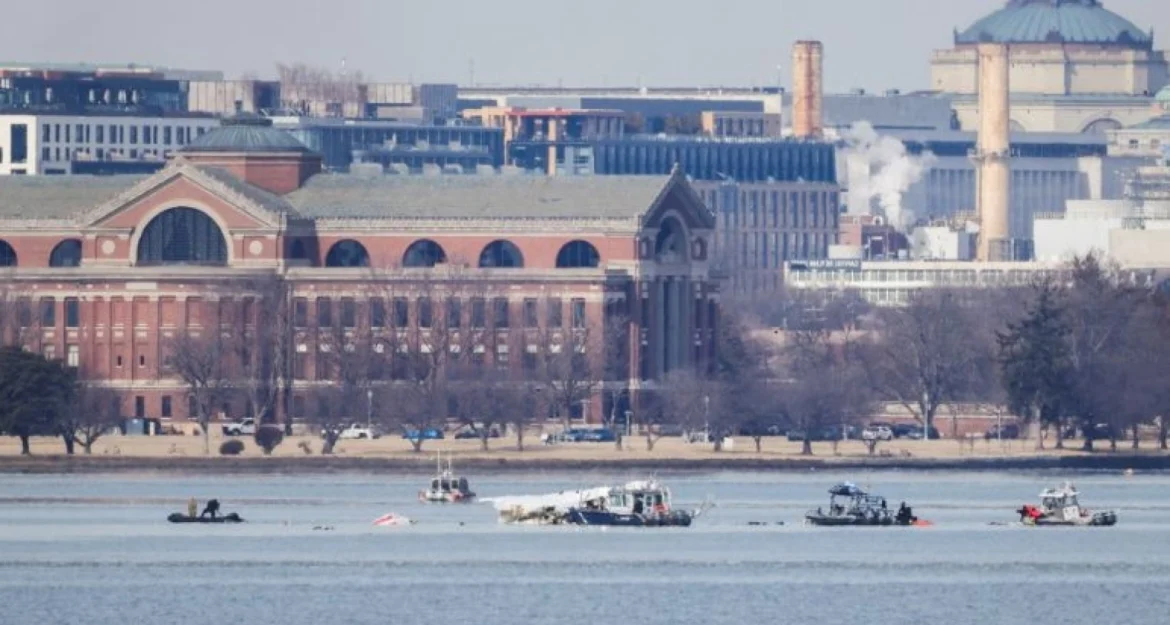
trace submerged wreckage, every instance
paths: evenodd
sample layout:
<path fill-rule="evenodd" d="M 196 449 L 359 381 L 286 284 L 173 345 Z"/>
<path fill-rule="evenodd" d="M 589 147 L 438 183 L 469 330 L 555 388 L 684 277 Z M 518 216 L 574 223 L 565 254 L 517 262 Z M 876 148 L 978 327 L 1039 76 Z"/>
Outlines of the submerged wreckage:
<path fill-rule="evenodd" d="M 500 521 L 505 523 L 549 525 L 567 524 L 605 526 L 646 527 L 688 526 L 711 505 L 707 503 L 692 511 L 676 509 L 672 507 L 670 490 L 656 480 L 632 481 L 621 486 L 607 486 L 542 495 L 501 497 L 485 500 L 491 502 L 499 514 Z"/>

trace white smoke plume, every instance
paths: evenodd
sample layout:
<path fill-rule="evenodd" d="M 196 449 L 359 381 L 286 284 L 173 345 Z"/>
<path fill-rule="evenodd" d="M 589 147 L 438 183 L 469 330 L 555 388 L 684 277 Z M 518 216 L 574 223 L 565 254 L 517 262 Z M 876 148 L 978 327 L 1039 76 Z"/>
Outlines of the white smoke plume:
<path fill-rule="evenodd" d="M 926 174 L 936 161 L 933 154 L 925 153 L 920 156 L 908 154 L 903 142 L 893 137 L 879 135 L 869 122 L 861 121 L 853 124 L 842 136 L 848 145 L 845 151 L 848 167 L 848 204 L 850 213 L 861 214 L 879 212 L 884 215 L 889 224 L 904 232 L 915 222 L 915 215 L 903 203 L 905 193 Z"/>

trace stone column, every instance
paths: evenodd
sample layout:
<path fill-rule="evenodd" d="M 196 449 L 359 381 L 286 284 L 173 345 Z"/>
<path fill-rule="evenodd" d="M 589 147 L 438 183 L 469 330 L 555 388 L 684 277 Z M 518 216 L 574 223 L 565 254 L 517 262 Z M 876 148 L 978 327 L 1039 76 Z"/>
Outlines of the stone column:
<path fill-rule="evenodd" d="M 650 335 L 649 347 L 652 355 L 651 368 L 651 379 L 660 379 L 664 371 L 664 332 L 666 320 L 665 316 L 665 283 L 663 278 L 655 278 L 651 300 L 653 319 Z"/>

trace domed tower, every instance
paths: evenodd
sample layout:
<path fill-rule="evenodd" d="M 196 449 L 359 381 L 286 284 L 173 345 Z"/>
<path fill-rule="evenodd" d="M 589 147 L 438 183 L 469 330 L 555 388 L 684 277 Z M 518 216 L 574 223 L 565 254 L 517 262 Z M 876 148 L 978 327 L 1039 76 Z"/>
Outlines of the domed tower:
<path fill-rule="evenodd" d="M 322 158 L 288 133 L 274 128 L 270 119 L 252 113 L 241 113 L 221 121 L 221 126 L 200 136 L 178 152 L 182 157 L 194 163 L 222 168 L 243 181 L 279 195 L 287 194 L 297 189 L 311 176 L 322 171 Z"/>
<path fill-rule="evenodd" d="M 978 20 L 965 29 L 954 32 L 954 48 L 935 52 L 932 62 L 932 86 L 937 91 L 960 94 L 975 94 L 977 87 L 977 46 L 983 42 L 1011 45 L 1011 82 L 1013 92 L 1054 96 L 1093 95 L 1148 97 L 1166 85 L 1170 71 L 1165 54 L 1154 50 L 1153 32 L 1144 30 L 1125 18 L 1105 8 L 1102 0 L 1009 0 L 1004 7 Z"/>

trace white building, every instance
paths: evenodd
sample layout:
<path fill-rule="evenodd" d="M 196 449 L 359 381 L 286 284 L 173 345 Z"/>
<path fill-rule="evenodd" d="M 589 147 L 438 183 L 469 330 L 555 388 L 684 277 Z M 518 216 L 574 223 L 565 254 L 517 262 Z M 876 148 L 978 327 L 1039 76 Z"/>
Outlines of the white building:
<path fill-rule="evenodd" d="M 974 251 L 975 234 L 964 227 L 958 227 L 951 225 L 917 226 L 911 233 L 909 238 L 911 249 L 910 253 L 913 258 L 919 260 L 940 260 L 957 261 L 970 260 L 975 257 Z"/>
<path fill-rule="evenodd" d="M 200 135 L 219 125 L 219 120 L 209 117 L 150 117 L 78 115 L 37 114 L 0 114 L 0 175 L 30 175 L 92 173 L 145 173 L 162 167 L 167 157 Z"/>

